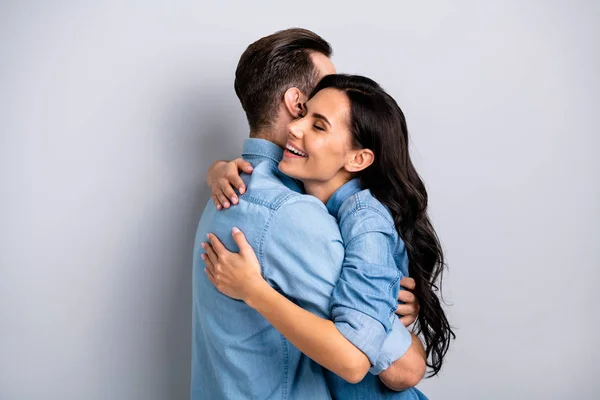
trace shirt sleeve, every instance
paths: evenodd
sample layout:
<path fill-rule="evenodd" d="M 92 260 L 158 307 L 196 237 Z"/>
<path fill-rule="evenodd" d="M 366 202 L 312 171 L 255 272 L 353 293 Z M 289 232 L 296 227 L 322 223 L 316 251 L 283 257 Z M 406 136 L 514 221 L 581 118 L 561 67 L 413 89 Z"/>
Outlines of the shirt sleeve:
<path fill-rule="evenodd" d="M 339 331 L 368 357 L 373 367 L 370 372 L 377 374 L 386 369 L 406 352 L 406 335 L 410 340 L 410 335 L 404 326 L 391 329 L 397 317 L 394 313 L 397 306 L 397 298 L 402 274 L 396 265 L 394 254 L 396 243 L 396 236 L 391 225 L 377 213 L 366 210 L 360 210 L 352 216 L 352 220 L 344 223 L 355 225 L 342 228 L 344 239 L 349 239 L 346 244 L 345 257 L 340 278 L 335 287 L 331 298 L 330 305 L 332 318 Z M 386 341 L 389 333 L 394 340 Z M 403 333 L 399 328 L 405 328 Z"/>
<path fill-rule="evenodd" d="M 378 375 L 392 365 L 392 363 L 402 357 L 406 352 L 412 343 L 412 338 L 410 333 L 400 320 L 399 318 L 395 317 L 393 322 L 392 331 L 387 336 L 384 341 L 380 352 L 375 362 L 369 371 L 371 374 Z"/>
<path fill-rule="evenodd" d="M 265 278 L 272 286 L 301 307 L 323 318 L 331 319 L 329 303 L 335 284 L 339 278 L 344 255 L 344 247 L 336 220 L 328 214 L 323 204 L 316 199 L 305 196 L 298 196 L 288 201 L 275 211 L 271 218 L 264 238 L 263 251 L 259 256 Z"/>

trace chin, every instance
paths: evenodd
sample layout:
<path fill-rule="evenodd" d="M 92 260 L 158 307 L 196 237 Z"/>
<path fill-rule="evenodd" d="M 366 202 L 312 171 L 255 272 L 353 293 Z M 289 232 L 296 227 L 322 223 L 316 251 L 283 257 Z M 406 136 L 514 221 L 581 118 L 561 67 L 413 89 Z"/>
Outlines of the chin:
<path fill-rule="evenodd" d="M 302 179 L 299 175 L 295 173 L 295 169 L 293 166 L 289 165 L 287 161 L 284 159 L 279 163 L 278 168 L 282 173 L 286 174 L 286 175 L 295 179 Z"/>

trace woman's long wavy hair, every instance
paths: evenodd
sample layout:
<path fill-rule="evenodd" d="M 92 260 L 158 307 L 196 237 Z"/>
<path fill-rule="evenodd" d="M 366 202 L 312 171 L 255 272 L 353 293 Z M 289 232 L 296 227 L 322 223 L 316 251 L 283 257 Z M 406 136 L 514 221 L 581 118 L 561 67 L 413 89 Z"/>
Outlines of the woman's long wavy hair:
<path fill-rule="evenodd" d="M 422 335 L 427 353 L 427 364 L 432 370 L 429 376 L 435 376 L 440 370 L 451 341 L 455 337 L 437 294 L 441 292 L 442 273 L 445 266 L 442 248 L 438 237 L 429 219 L 427 211 L 428 199 L 427 191 L 410 158 L 408 132 L 404 114 L 394 99 L 389 95 L 373 80 L 360 76 L 335 74 L 324 77 L 313 91 L 311 97 L 321 90 L 328 88 L 333 88 L 345 93 L 349 100 L 351 109 L 349 123 L 354 148 L 367 148 L 373 151 L 375 155 L 374 163 L 357 175 L 364 189 L 369 189 L 374 196 L 389 209 L 393 217 L 396 228 L 405 243 L 409 259 L 409 274 L 416 282 L 415 294 L 420 305 L 420 309 L 416 325 L 416 333 Z"/>

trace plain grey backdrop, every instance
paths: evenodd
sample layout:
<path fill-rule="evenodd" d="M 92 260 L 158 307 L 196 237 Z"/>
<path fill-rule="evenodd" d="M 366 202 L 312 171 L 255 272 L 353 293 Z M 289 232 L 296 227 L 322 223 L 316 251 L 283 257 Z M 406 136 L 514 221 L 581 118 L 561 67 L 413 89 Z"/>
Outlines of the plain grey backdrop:
<path fill-rule="evenodd" d="M 414 159 L 429 189 L 432 218 L 448 254 L 449 270 L 444 286 L 450 317 L 458 336 L 440 376 L 423 382 L 419 387 L 433 399 L 600 399 L 600 313 L 597 309 L 600 262 L 600 138 L 600 3 L 593 1 L 504 1 L 403 2 L 315 1 L 291 2 L 110 1 L 93 5 L 75 1 L 0 1 L 0 228 L 0 399 L 184 399 L 188 397 L 191 325 L 191 255 L 196 225 L 209 194 L 203 177 L 213 159 L 236 157 L 249 130 L 233 89 L 233 74 L 239 57 L 250 42 L 280 29 L 300 25 L 318 32 L 332 44 L 338 71 L 364 74 L 378 80 L 395 97 L 407 115 Z"/>

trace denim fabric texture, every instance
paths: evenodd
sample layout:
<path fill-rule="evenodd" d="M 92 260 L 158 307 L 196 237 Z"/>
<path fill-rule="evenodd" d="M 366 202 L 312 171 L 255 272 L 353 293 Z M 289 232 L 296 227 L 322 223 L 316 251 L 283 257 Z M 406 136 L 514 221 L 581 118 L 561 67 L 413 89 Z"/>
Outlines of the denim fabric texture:
<path fill-rule="evenodd" d="M 393 314 L 402 270 L 402 256 L 394 255 L 401 242 L 389 232 L 389 219 L 373 211 L 367 190 L 354 193 L 353 183 L 339 189 L 326 206 L 314 197 L 302 194 L 302 185 L 278 171 L 277 166 L 282 157 L 283 150 L 267 140 L 247 139 L 244 144 L 243 158 L 253 164 L 254 170 L 251 175 L 241 175 L 248 189 L 236 206 L 220 211 L 209 200 L 198 226 L 194 247 L 193 276 L 193 315 L 191 399 L 315 399 L 346 398 L 344 390 L 373 390 L 367 379 L 355 386 L 325 377 L 324 369 L 302 354 L 258 313 L 241 301 L 234 300 L 219 293 L 205 276 L 201 245 L 209 232 L 214 233 L 230 251 L 239 251 L 231 236 L 232 226 L 240 228 L 255 251 L 261 265 L 263 276 L 270 285 L 300 306 L 324 318 L 332 319 L 340 331 L 369 357 L 373 365 L 372 372 L 382 371 L 403 354 L 410 344 L 410 335 Z M 356 197 L 368 207 L 346 206 L 347 200 Z M 340 217 L 342 234 L 336 218 Z M 327 381 L 332 385 L 330 393 Z"/>

